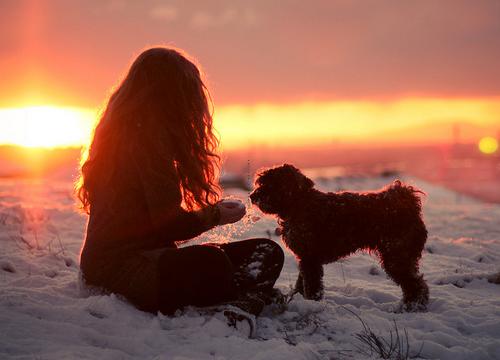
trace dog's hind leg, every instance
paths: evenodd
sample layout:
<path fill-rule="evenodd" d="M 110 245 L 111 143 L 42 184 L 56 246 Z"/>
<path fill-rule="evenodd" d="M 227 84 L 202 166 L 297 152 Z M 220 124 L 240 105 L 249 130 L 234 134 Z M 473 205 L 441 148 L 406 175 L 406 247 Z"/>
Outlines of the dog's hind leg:
<path fill-rule="evenodd" d="M 300 272 L 299 279 L 302 278 L 303 291 L 302 293 L 304 298 L 314 300 L 320 300 L 323 295 L 323 267 L 321 263 L 312 259 L 299 259 L 299 268 Z"/>
<path fill-rule="evenodd" d="M 299 272 L 295 285 L 294 291 L 299 293 L 303 295 L 304 295 L 304 291 L 303 278 L 301 271 L 299 269 Z"/>
<path fill-rule="evenodd" d="M 403 302 L 406 310 L 424 310 L 429 300 L 429 290 L 422 274 L 419 274 L 418 269 L 418 260 L 414 258 L 399 258 L 389 257 L 382 255 L 382 265 L 392 280 L 402 288 L 403 296 Z"/>
<path fill-rule="evenodd" d="M 422 275 L 414 272 L 410 275 L 406 275 L 399 274 L 396 279 L 393 275 L 393 279 L 401 286 L 403 294 L 403 301 L 404 307 L 406 311 L 425 310 L 429 300 L 429 290 L 427 285 Z"/>
<path fill-rule="evenodd" d="M 425 310 L 429 301 L 429 289 L 427 284 L 423 278 L 423 274 L 418 274 L 409 280 L 410 281 L 401 285 L 403 290 L 403 302 L 407 311 L 420 310 Z"/>

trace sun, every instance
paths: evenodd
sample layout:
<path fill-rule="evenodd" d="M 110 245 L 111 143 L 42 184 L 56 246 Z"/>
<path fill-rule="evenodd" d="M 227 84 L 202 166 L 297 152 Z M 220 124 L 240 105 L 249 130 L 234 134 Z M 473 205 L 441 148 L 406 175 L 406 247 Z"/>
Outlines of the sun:
<path fill-rule="evenodd" d="M 498 149 L 498 140 L 492 137 L 484 137 L 478 142 L 478 147 L 481 152 L 485 154 L 491 154 L 495 153 Z"/>
<path fill-rule="evenodd" d="M 87 143 L 95 120 L 95 112 L 89 109 L 68 107 L 44 106 L 34 106 L 30 107 L 4 109 L 0 110 L 0 144 L 17 145 L 31 148 L 36 147 L 52 148 L 59 147 L 76 147 Z"/>

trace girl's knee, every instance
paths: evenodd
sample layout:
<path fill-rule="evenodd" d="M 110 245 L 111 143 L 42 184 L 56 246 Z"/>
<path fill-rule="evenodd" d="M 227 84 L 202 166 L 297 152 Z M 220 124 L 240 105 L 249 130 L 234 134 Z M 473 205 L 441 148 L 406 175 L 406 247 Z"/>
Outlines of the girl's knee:
<path fill-rule="evenodd" d="M 203 268 L 207 271 L 226 274 L 231 274 L 233 270 L 232 265 L 230 260 L 224 251 L 218 247 L 214 245 L 202 245 L 196 247 L 197 256 L 196 257 L 199 263 L 203 264 Z"/>
<path fill-rule="evenodd" d="M 210 245 L 199 245 L 185 248 L 189 255 L 188 256 L 189 260 L 184 264 L 184 268 L 188 267 L 190 268 L 185 270 L 190 274 L 193 282 L 198 284 L 198 286 L 203 287 L 207 286 L 212 287 L 218 287 L 218 285 L 229 286 L 233 280 L 233 267 L 228 257 L 223 250 L 216 246 Z"/>
<path fill-rule="evenodd" d="M 216 246 L 208 245 L 196 245 L 178 249 L 173 253 L 167 253 L 164 258 L 160 261 L 164 268 L 162 271 L 172 277 L 174 272 L 180 276 L 200 278 L 209 277 L 219 277 L 223 278 L 232 273 L 232 266 L 230 261 L 225 252 Z"/>
<path fill-rule="evenodd" d="M 269 239 L 260 239 L 260 243 L 257 248 L 262 251 L 267 252 L 268 256 L 272 258 L 274 263 L 278 264 L 283 265 L 284 261 L 284 252 L 280 245 L 277 243 Z"/>
<path fill-rule="evenodd" d="M 168 271 L 165 270 L 162 284 L 165 288 L 160 296 L 164 304 L 165 309 L 167 309 L 167 305 L 174 309 L 187 305 L 205 306 L 229 299 L 233 296 L 234 291 L 232 266 L 227 256 L 224 251 L 215 246 L 196 245 L 179 249 L 171 257 L 163 259 L 169 264 Z"/>

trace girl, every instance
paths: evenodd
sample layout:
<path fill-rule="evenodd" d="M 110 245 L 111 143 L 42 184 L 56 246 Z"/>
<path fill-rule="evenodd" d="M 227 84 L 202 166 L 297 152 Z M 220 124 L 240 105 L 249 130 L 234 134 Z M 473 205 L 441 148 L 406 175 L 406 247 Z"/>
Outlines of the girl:
<path fill-rule="evenodd" d="M 275 243 L 266 239 L 253 239 L 221 245 L 209 244 L 177 248 L 176 242 L 188 240 L 216 226 L 237 222 L 246 214 L 244 204 L 218 200 L 221 194 L 215 178 L 221 161 L 216 152 L 218 141 L 214 134 L 207 98 L 208 93 L 197 67 L 182 52 L 170 48 L 156 47 L 144 51 L 133 63 L 127 75 L 111 96 L 95 130 L 89 150 L 82 163 L 80 178 L 77 184 L 77 193 L 83 209 L 89 214 L 86 238 L 81 253 L 81 269 L 85 283 L 123 296 L 142 311 L 170 313 L 186 305 L 205 306 L 229 301 L 257 315 L 273 292 L 273 286 L 281 271 L 284 257 L 281 248 Z"/>

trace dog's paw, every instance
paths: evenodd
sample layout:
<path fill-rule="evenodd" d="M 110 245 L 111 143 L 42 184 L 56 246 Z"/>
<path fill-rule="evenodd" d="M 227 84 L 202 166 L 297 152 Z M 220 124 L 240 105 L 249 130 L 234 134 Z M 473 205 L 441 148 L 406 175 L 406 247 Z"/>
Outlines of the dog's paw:
<path fill-rule="evenodd" d="M 320 290 L 312 292 L 306 290 L 303 295 L 305 299 L 317 301 L 320 301 L 323 297 L 323 291 Z"/>
<path fill-rule="evenodd" d="M 393 311 L 391 312 L 397 313 L 414 312 L 412 313 L 421 312 L 427 312 L 427 304 L 425 304 L 417 302 L 412 302 L 406 303 L 402 301 L 393 309 Z"/>

